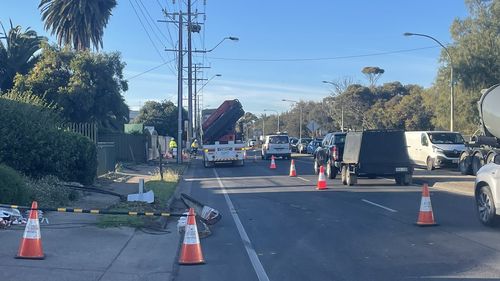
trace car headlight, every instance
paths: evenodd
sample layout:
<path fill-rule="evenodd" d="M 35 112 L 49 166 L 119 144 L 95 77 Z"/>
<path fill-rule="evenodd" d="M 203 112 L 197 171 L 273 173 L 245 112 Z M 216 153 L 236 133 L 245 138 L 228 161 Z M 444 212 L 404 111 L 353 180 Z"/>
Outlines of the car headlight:
<path fill-rule="evenodd" d="M 439 148 L 435 146 L 432 147 L 434 152 L 437 153 L 443 153 L 444 152 L 443 149 Z"/>

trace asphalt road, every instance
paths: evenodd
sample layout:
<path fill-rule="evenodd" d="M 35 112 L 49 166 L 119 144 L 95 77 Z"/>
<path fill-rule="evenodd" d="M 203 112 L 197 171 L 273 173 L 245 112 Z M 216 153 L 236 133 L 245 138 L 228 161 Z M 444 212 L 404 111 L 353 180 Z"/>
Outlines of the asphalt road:
<path fill-rule="evenodd" d="M 500 279 L 500 228 L 488 228 L 481 225 L 476 218 L 473 197 L 433 190 L 431 196 L 434 214 L 439 226 L 422 228 L 415 225 L 420 204 L 421 188 L 417 186 L 397 186 L 392 179 L 358 179 L 358 186 L 345 188 L 338 179 L 328 181 L 328 190 L 322 191 L 315 190 L 317 176 L 313 175 L 311 159 L 306 157 L 296 158 L 297 178 L 287 177 L 290 161 L 277 159 L 277 170 L 269 170 L 269 161 L 247 161 L 245 167 L 228 167 L 204 168 L 199 160 L 194 162 L 183 183 L 184 191 L 208 205 L 217 209 L 223 214 L 222 220 L 212 228 L 214 234 L 200 241 L 207 264 L 192 266 L 178 266 L 173 272 L 174 280 L 404 280 L 408 279 L 435 280 L 491 280 Z"/>

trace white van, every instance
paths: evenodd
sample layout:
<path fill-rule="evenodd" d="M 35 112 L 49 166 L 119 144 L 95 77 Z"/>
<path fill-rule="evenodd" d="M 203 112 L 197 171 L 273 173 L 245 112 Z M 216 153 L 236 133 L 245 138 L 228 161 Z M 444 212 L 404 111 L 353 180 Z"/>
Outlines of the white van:
<path fill-rule="evenodd" d="M 285 159 L 291 159 L 291 150 L 290 145 L 289 136 L 285 134 L 277 134 L 275 135 L 269 135 L 265 137 L 264 143 L 262 147 L 262 159 L 269 159 L 273 156 L 277 157 L 281 157 Z"/>
<path fill-rule="evenodd" d="M 423 166 L 430 170 L 450 165 L 455 167 L 459 162 L 460 155 L 465 149 L 464 140 L 460 133 L 445 131 L 407 131 L 405 134 L 409 157 L 412 162 L 417 166 Z"/>

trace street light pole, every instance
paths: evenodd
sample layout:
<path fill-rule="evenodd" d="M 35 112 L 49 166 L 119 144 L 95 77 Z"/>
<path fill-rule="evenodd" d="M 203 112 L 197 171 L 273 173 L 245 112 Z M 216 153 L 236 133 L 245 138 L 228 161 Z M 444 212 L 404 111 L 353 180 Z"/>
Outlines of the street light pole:
<path fill-rule="evenodd" d="M 282 101 L 290 102 L 295 103 L 299 106 L 300 111 L 299 124 L 299 139 L 303 138 L 302 137 L 302 114 L 303 116 L 302 106 L 300 106 L 299 102 L 294 100 L 282 99 Z"/>
<path fill-rule="evenodd" d="M 341 98 L 340 100 L 341 108 L 341 131 L 344 132 L 344 106 Z M 334 86 L 335 87 L 337 87 L 337 84 L 333 82 L 324 80 L 323 79 L 322 83 L 330 84 Z M 340 96 L 339 95 L 338 90 L 337 92 L 337 96 L 336 97 Z"/>
<path fill-rule="evenodd" d="M 423 34 L 406 32 L 402 35 L 407 36 L 419 36 L 428 38 L 436 42 L 437 43 L 444 49 L 448 56 L 450 60 L 450 86 L 451 90 L 450 97 L 450 131 L 454 131 L 454 88 L 453 71 L 454 73 L 453 64 L 453 60 L 451 54 L 450 54 L 448 49 L 439 41 L 433 37 L 429 35 Z"/>
<path fill-rule="evenodd" d="M 276 113 L 277 115 L 277 132 L 280 132 L 280 117 L 278 111 L 274 110 L 266 109 L 263 110 L 266 111 L 271 111 Z"/>

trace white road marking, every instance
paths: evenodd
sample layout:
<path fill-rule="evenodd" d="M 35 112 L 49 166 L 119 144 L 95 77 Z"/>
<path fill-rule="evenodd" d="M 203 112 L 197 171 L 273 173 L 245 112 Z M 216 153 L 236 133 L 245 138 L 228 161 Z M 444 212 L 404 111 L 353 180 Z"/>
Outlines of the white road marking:
<path fill-rule="evenodd" d="M 302 177 L 297 177 L 297 178 L 307 182 L 309 182 L 311 181 L 307 179 Z"/>
<path fill-rule="evenodd" d="M 250 260 L 259 280 L 260 281 L 269 281 L 267 274 L 264 269 L 252 244 L 245 230 L 230 198 L 226 191 L 225 187 L 216 170 L 217 169 L 213 169 L 215 175 L 220 187 L 221 187 L 223 194 L 233 219 L 235 223 Z"/>
<path fill-rule="evenodd" d="M 365 199 L 361 199 L 361 201 L 362 201 L 369 204 L 376 206 L 389 211 L 392 212 L 397 212 L 397 210 L 392 209 L 376 203 L 370 201 Z"/>

